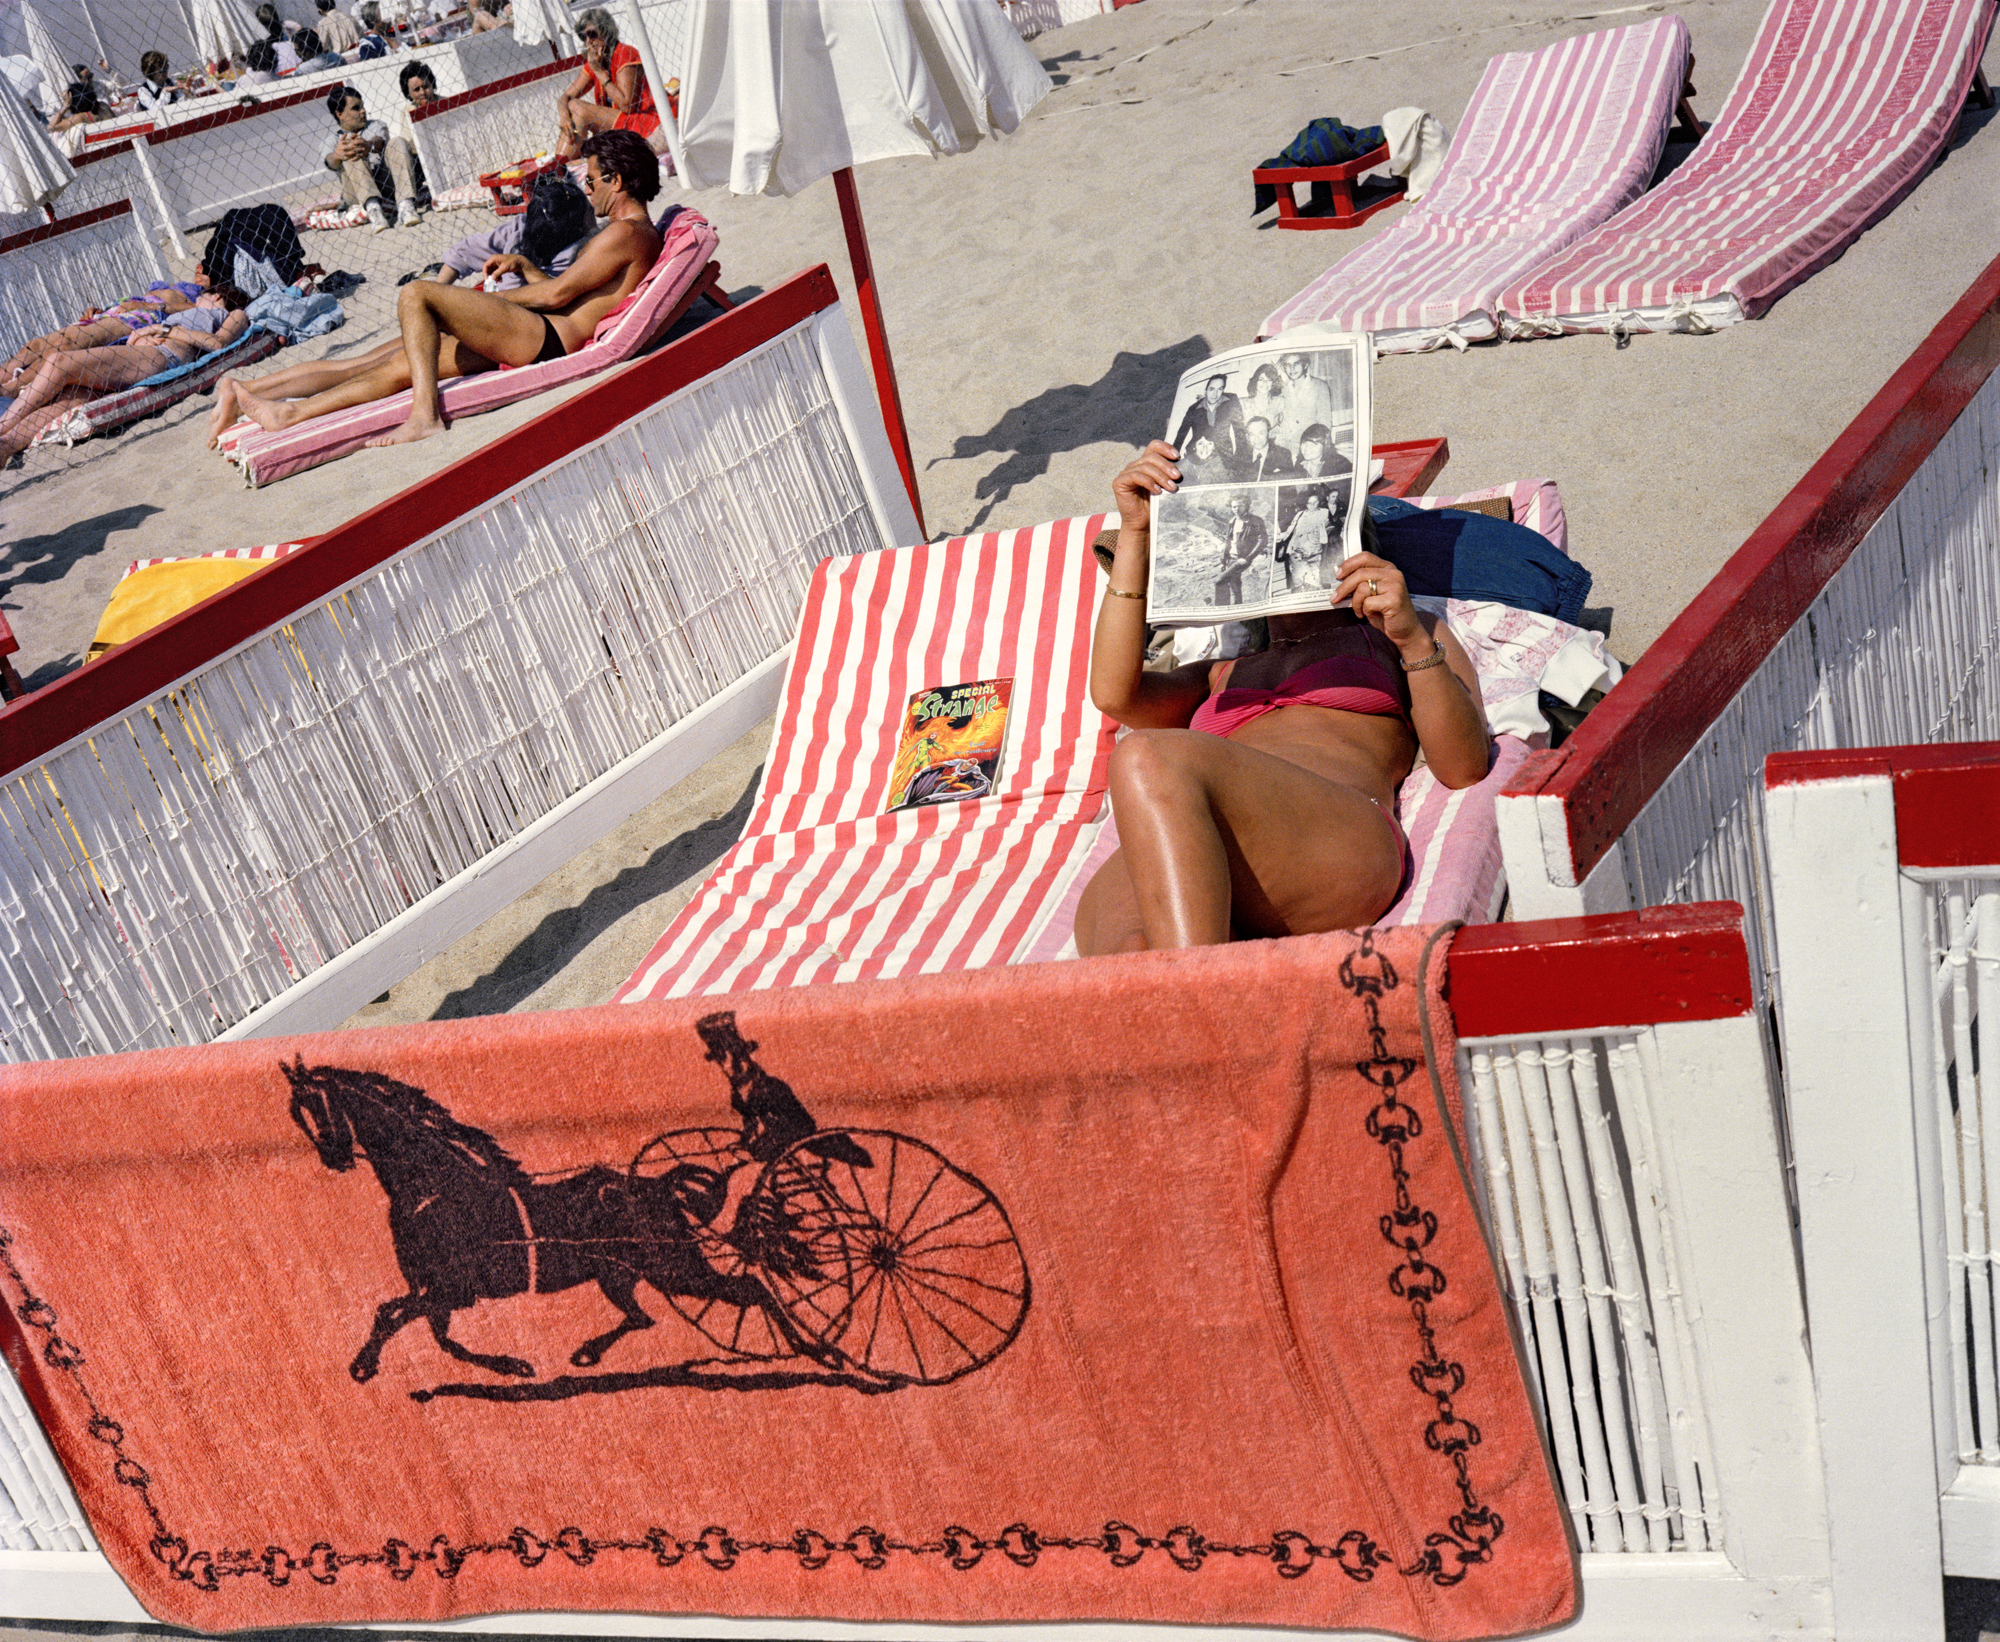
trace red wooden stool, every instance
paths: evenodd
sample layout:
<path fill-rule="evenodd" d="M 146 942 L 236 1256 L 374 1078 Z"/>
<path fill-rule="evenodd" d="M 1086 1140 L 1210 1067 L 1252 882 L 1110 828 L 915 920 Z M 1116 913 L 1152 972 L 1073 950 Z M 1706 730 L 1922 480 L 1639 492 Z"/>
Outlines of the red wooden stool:
<path fill-rule="evenodd" d="M 1360 224 L 1379 211 L 1400 200 L 1407 186 L 1404 179 L 1376 178 L 1358 191 L 1355 183 L 1362 173 L 1388 162 L 1389 150 L 1386 142 L 1355 159 L 1332 166 L 1260 168 L 1252 171 L 1254 184 L 1275 186 L 1279 213 L 1276 226 L 1284 229 L 1307 230 L 1346 229 Z M 1292 188 L 1299 183 L 1311 184 L 1311 202 L 1316 214 L 1302 214 Z"/>

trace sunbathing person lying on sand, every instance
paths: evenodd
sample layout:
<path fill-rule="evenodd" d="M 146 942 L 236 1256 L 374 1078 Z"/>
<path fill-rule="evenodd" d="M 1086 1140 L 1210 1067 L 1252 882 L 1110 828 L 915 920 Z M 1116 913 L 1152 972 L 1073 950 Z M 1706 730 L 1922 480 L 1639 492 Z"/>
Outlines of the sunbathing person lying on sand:
<path fill-rule="evenodd" d="M 1396 901 L 1409 866 L 1408 847 L 1394 814 L 1395 793 L 1421 747 L 1434 777 L 1449 788 L 1471 787 L 1488 771 L 1488 732 L 1472 663 L 1446 624 L 1414 608 L 1401 572 L 1369 550 L 1342 563 L 1329 603 L 1351 600 L 1352 609 L 1271 616 L 1269 649 L 1233 660 L 1195 663 L 1165 673 L 1143 671 L 1150 495 L 1179 488 L 1175 448 L 1157 440 L 1114 481 L 1121 522 L 1108 591 L 1097 618 L 1090 673 L 1091 698 L 1103 713 L 1134 729 L 1111 754 L 1110 789 L 1121 845 L 1082 893 L 1074 931 L 1083 955 L 1192 946 L 1369 925 Z"/>
<path fill-rule="evenodd" d="M 161 319 L 193 307 L 207 289 L 206 276 L 197 274 L 192 281 L 178 283 L 156 282 L 145 295 L 128 298 L 108 308 L 88 310 L 78 323 L 30 340 L 0 366 L 0 395 L 11 396 L 45 359 L 62 352 L 123 343 L 135 331 L 158 324 Z"/>
<path fill-rule="evenodd" d="M 617 130 L 594 134 L 584 142 L 587 193 L 596 215 L 609 219 L 564 274 L 550 279 L 521 254 L 490 257 L 485 274 L 515 273 L 528 282 L 516 290 L 492 293 L 419 279 L 401 288 L 398 305 L 402 340 L 345 363 L 322 362 L 297 365 L 249 384 L 230 378 L 220 386 L 211 423 L 211 447 L 240 413 L 268 432 L 412 388 L 412 407 L 401 429 L 368 441 L 371 447 L 413 441 L 443 430 L 438 382 L 503 366 L 523 366 L 561 358 L 589 342 L 598 323 L 634 291 L 656 262 L 662 244 L 645 208 L 659 189 L 659 164 L 641 137 Z"/>
<path fill-rule="evenodd" d="M 41 429 L 71 407 L 125 387 L 233 343 L 248 330 L 247 298 L 230 287 L 203 294 L 196 304 L 164 321 L 130 333 L 121 345 L 90 347 L 58 353 L 43 361 L 0 421 L 0 465 L 22 452 Z"/>

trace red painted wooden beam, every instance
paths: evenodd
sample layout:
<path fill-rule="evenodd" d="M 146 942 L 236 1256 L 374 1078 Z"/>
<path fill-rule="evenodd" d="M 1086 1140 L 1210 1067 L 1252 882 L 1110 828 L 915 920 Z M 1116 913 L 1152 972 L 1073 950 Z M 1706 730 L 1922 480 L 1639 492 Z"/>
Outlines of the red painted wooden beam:
<path fill-rule="evenodd" d="M 1737 1017 L 1753 1010 L 1753 996 L 1741 907 L 1731 901 L 1645 909 L 1633 913 L 1475 926 L 1459 932 L 1450 951 L 1448 997 L 1460 1037 L 1495 1037 Z"/>
<path fill-rule="evenodd" d="M 193 607 L 163 625 L 0 711 L 0 776 L 42 757 L 98 724 L 129 712 L 229 651 L 318 602 L 400 552 L 504 494 L 571 452 L 596 442 L 652 405 L 782 334 L 839 299 L 831 275 L 823 263 L 725 314 L 658 352 L 618 369 L 578 395 Z"/>
<path fill-rule="evenodd" d="M 1898 861 L 1905 867 L 1970 871 L 2000 864 L 2000 742 L 1985 742 L 1773 754 L 1766 761 L 1766 788 L 1868 776 L 1886 776 L 1893 781 Z"/>
<path fill-rule="evenodd" d="M 1549 794 L 1561 798 L 1576 881 L 1582 880 L 1840 568 L 2000 363 L 2000 257 L 1995 260 L 1847 429 L 1559 751 L 1532 754 L 1505 790 L 1508 795 Z"/>
<path fill-rule="evenodd" d="M 130 213 L 133 208 L 129 199 L 115 201 L 72 217 L 68 217 L 0 239 L 0 254 L 45 242 L 71 232 Z"/>
<path fill-rule="evenodd" d="M 485 100 L 495 95 L 569 71 L 574 72 L 583 62 L 581 54 L 567 58 L 560 58 L 550 64 L 488 82 L 471 90 L 434 100 L 420 107 L 410 108 L 409 113 L 413 123 Z"/>

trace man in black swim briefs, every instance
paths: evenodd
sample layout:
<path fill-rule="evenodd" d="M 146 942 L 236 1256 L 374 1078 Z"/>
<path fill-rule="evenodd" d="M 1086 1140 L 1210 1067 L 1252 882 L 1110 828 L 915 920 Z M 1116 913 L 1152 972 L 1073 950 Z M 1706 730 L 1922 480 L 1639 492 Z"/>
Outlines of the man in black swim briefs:
<path fill-rule="evenodd" d="M 400 289 L 398 306 L 401 340 L 345 366 L 301 366 L 257 385 L 226 384 L 211 422 L 211 443 L 239 412 L 269 431 L 380 398 L 406 387 L 413 389 L 411 411 L 401 427 L 368 443 L 381 446 L 426 438 L 444 428 L 438 397 L 439 381 L 505 366 L 525 366 L 561 358 L 588 342 L 600 321 L 635 291 L 658 258 L 662 242 L 645 208 L 660 188 L 658 162 L 644 141 L 628 131 L 594 133 L 583 145 L 590 202 L 596 214 L 608 220 L 565 273 L 551 277 L 518 253 L 488 258 L 484 274 L 516 273 L 525 283 L 515 290 L 493 293 L 418 279 Z M 283 400 L 268 396 L 288 388 L 310 396 Z"/>

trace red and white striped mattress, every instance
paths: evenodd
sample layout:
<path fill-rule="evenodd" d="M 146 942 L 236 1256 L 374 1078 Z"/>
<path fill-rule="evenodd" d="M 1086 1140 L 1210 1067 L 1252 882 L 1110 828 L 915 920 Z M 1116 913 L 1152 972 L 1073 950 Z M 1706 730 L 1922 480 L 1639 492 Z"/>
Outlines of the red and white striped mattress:
<path fill-rule="evenodd" d="M 197 393 L 208 391 L 224 375 L 267 359 L 284 345 L 282 338 L 270 331 L 253 330 L 232 346 L 217 351 L 202 361 L 200 368 L 171 381 L 150 386 L 137 385 L 91 401 L 50 422 L 38 435 L 34 443 L 61 443 L 68 447 L 154 414 Z"/>
<path fill-rule="evenodd" d="M 1087 701 L 1089 649 L 1101 578 L 1088 547 L 1106 520 L 1099 516 L 822 562 L 806 599 L 760 792 L 745 832 L 616 995 L 618 1002 L 971 968 L 1013 961 L 1031 944 L 1085 859 L 1103 813 L 1112 727 Z M 908 697 L 924 687 L 1001 677 L 1014 680 L 998 791 L 985 799 L 882 813 Z"/>
<path fill-rule="evenodd" d="M 716 231 L 698 212 L 683 209 L 668 226 L 658 260 L 632 295 L 598 324 L 590 342 L 567 357 L 540 364 L 491 371 L 445 383 L 440 395 L 448 419 L 491 410 L 598 373 L 633 357 L 666 329 L 677 307 L 699 279 L 718 243 Z M 268 433 L 243 420 L 225 432 L 219 447 L 240 467 L 249 486 L 261 486 L 339 458 L 361 447 L 370 438 L 399 426 L 410 412 L 410 393 L 408 389 L 389 397 Z"/>
<path fill-rule="evenodd" d="M 1665 182 L 1597 230 L 1510 285 L 1499 299 L 1509 337 L 1582 331 L 1705 330 L 1761 315 L 1779 296 L 1827 264 L 1921 179 L 1953 134 L 1995 13 L 1992 0 L 1774 0 L 1721 114 L 1691 156 Z"/>
<path fill-rule="evenodd" d="M 1641 194 L 1657 166 L 1689 66 L 1689 34 L 1681 18 L 1671 16 L 1581 35 L 1535 51 L 1500 54 L 1489 62 L 1432 188 L 1404 217 L 1328 269 L 1263 321 L 1265 337 L 1308 323 L 1374 333 L 1379 352 L 1418 351 L 1496 336 L 1502 289 L 1600 224 Z"/>

